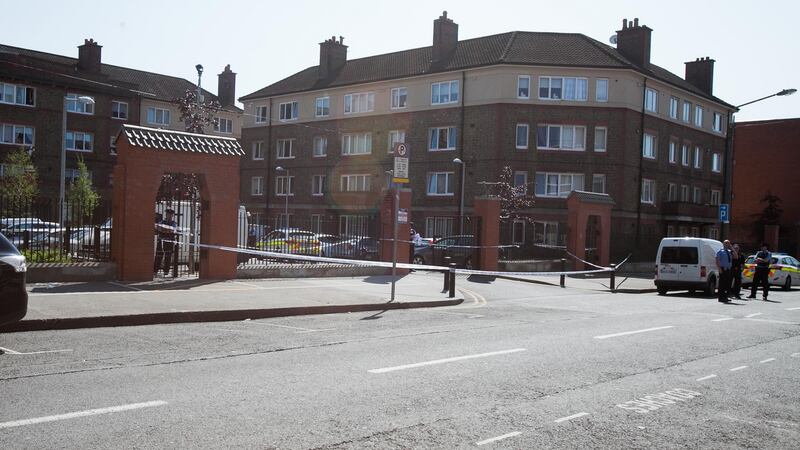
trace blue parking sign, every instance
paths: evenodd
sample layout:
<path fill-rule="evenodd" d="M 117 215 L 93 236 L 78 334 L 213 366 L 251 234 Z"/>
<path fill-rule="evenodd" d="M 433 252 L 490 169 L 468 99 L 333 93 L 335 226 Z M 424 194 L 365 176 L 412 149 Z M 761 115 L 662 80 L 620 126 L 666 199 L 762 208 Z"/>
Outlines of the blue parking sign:
<path fill-rule="evenodd" d="M 720 204 L 719 207 L 719 220 L 724 223 L 729 223 L 730 219 L 729 214 L 729 204 Z"/>

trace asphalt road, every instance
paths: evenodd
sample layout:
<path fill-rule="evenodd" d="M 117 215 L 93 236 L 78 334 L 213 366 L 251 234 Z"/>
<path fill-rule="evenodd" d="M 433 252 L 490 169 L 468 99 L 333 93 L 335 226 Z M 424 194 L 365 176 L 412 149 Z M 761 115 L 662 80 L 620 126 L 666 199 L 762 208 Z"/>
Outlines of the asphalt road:
<path fill-rule="evenodd" d="M 467 301 L 460 307 L 299 317 L 251 321 L 0 334 L 0 399 L 0 448 L 476 448 L 800 448 L 800 296 L 797 291 L 771 293 L 769 303 L 758 300 L 728 306 L 700 296 L 602 293 L 498 280 L 485 283 L 459 283 Z"/>

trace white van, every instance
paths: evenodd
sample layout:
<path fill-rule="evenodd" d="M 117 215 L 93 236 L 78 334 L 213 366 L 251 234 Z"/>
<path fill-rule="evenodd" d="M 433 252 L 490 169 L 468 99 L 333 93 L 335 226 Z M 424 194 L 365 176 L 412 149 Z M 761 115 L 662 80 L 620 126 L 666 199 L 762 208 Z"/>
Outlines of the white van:
<path fill-rule="evenodd" d="M 668 237 L 661 240 L 656 258 L 656 265 L 655 284 L 660 295 L 664 295 L 671 290 L 689 290 L 690 294 L 699 289 L 709 296 L 714 295 L 719 278 L 716 262 L 716 254 L 723 246 L 722 242 L 712 239 L 684 237 L 680 238 Z"/>

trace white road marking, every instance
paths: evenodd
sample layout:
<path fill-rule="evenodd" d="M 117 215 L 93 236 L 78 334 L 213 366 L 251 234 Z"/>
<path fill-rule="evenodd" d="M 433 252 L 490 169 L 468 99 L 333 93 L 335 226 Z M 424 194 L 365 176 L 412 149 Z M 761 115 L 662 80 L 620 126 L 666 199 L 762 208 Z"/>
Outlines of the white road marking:
<path fill-rule="evenodd" d="M 800 307 L 795 307 L 791 308 L 786 308 L 787 312 L 788 311 L 800 310 Z"/>
<path fill-rule="evenodd" d="M 113 282 L 108 282 L 108 284 L 133 290 L 134 291 L 144 291 L 141 289 L 137 288 L 133 286 L 126 285 L 121 283 Z"/>
<path fill-rule="evenodd" d="M 559 423 L 588 415 L 588 413 L 584 412 L 580 412 L 582 413 L 579 413 L 564 417 L 554 420 L 555 423 Z"/>
<path fill-rule="evenodd" d="M 440 364 L 471 359 L 494 356 L 519 352 L 526 351 L 523 347 L 522 348 L 514 349 L 478 354 L 455 357 L 410 364 L 398 366 L 368 370 L 368 372 L 375 374 L 385 373 L 394 371 L 420 367 L 431 365 Z"/>
<path fill-rule="evenodd" d="M 798 323 L 794 322 L 783 321 L 779 320 L 765 319 L 750 318 L 745 320 L 760 322 L 771 323 L 773 323 L 791 325 L 798 325 Z"/>
<path fill-rule="evenodd" d="M 770 358 L 760 361 L 761 364 L 771 362 L 776 360 L 776 358 Z"/>
<path fill-rule="evenodd" d="M 481 441 L 476 443 L 476 445 L 480 446 L 491 443 L 495 442 L 512 437 L 517 436 L 521 434 L 521 432 L 513 432 L 500 436 L 499 436 Z"/>
<path fill-rule="evenodd" d="M 697 379 L 696 381 L 703 381 L 717 377 L 718 376 L 714 374 L 710 374 L 712 375 L 705 376 Z"/>
<path fill-rule="evenodd" d="M 752 313 L 754 314 L 750 314 L 746 316 L 744 317 L 746 318 L 750 318 L 764 314 L 762 313 Z"/>
<path fill-rule="evenodd" d="M 622 336 L 642 333 L 666 329 L 674 328 L 674 326 L 663 326 L 661 327 L 657 327 L 640 330 L 624 332 L 606 335 L 596 336 L 593 338 L 598 339 L 605 339 L 609 338 Z"/>
<path fill-rule="evenodd" d="M 723 321 L 734 320 L 734 318 L 730 317 L 724 317 L 726 318 L 713 319 L 712 322 L 719 322 Z"/>
<path fill-rule="evenodd" d="M 790 355 L 791 357 L 796 358 L 800 357 L 800 353 L 794 353 Z"/>
<path fill-rule="evenodd" d="M 731 372 L 742 370 L 747 368 L 750 366 L 741 366 L 734 368 L 730 369 Z"/>
<path fill-rule="evenodd" d="M 44 351 L 24 352 L 19 352 L 6 348 L 0 347 L 0 349 L 5 353 L 15 355 L 32 355 L 39 354 L 54 353 L 71 352 L 74 350 L 72 349 L 48 350 Z"/>
<path fill-rule="evenodd" d="M 305 332 L 316 332 L 320 330 L 298 327 L 282 325 L 265 322 L 255 321 L 248 321 L 245 323 L 267 326 L 277 327 L 287 329 L 299 330 Z"/>
<path fill-rule="evenodd" d="M 20 353 L 10 349 L 2 347 L 0 347 L 0 351 L 7 354 L 20 354 Z"/>
<path fill-rule="evenodd" d="M 58 415 L 13 421 L 0 423 L 0 429 L 16 427 L 76 418 L 111 413 L 126 411 L 137 409 L 160 406 L 167 405 L 167 402 L 159 400 L 149 402 L 139 403 L 81 411 Z"/>

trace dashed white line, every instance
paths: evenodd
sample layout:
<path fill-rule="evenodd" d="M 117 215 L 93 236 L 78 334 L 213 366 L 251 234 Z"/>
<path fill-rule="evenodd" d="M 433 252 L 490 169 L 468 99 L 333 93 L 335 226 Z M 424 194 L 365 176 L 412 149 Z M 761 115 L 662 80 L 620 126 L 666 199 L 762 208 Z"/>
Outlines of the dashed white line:
<path fill-rule="evenodd" d="M 255 321 L 246 321 L 245 323 L 267 326 L 282 328 L 287 329 L 299 330 L 303 332 L 317 332 L 321 330 L 298 327 L 282 325 L 265 322 Z"/>
<path fill-rule="evenodd" d="M 640 330 L 631 331 L 612 334 L 607 335 L 595 336 L 594 339 L 605 339 L 609 338 L 648 332 L 660 330 L 674 328 L 674 326 L 664 326 L 660 327 L 657 327 Z"/>
<path fill-rule="evenodd" d="M 786 308 L 787 312 L 788 311 L 800 310 L 800 307 L 795 307 L 791 308 Z"/>
<path fill-rule="evenodd" d="M 713 319 L 712 322 L 719 322 L 723 321 L 734 320 L 734 318 L 730 317 L 724 317 L 726 318 Z"/>
<path fill-rule="evenodd" d="M 164 401 L 159 400 L 149 402 L 139 403 L 103 408 L 74 412 L 65 414 L 48 416 L 0 423 L 0 429 L 16 427 L 56 421 L 103 414 L 119 412 L 151 407 L 162 406 L 168 403 Z"/>
<path fill-rule="evenodd" d="M 579 413 L 564 417 L 554 420 L 555 423 L 559 423 L 588 415 L 588 413 L 584 412 L 580 412 L 582 413 Z"/>
<path fill-rule="evenodd" d="M 697 379 L 696 381 L 703 381 L 717 377 L 718 376 L 714 374 L 710 374 L 712 375 L 705 376 Z"/>
<path fill-rule="evenodd" d="M 754 314 L 750 314 L 746 316 L 744 317 L 746 318 L 750 318 L 764 314 L 762 313 L 752 313 Z"/>
<path fill-rule="evenodd" d="M 465 360 L 507 354 L 525 351 L 527 350 L 523 348 L 517 348 L 519 349 L 514 349 L 478 354 L 455 357 L 410 364 L 398 366 L 375 369 L 368 370 L 368 372 L 375 374 L 385 373 L 394 371 L 433 365 Z"/>
<path fill-rule="evenodd" d="M 495 442 L 512 437 L 517 436 L 521 434 L 521 432 L 513 432 L 478 442 L 475 444 L 479 446 Z"/>
<path fill-rule="evenodd" d="M 775 358 L 770 358 L 763 360 L 758 363 L 760 363 L 762 364 L 774 361 L 777 359 Z"/>
<path fill-rule="evenodd" d="M 790 355 L 791 357 L 796 358 L 800 357 L 800 353 L 794 353 Z"/>
<path fill-rule="evenodd" d="M 40 354 L 53 353 L 72 352 L 72 349 L 48 350 L 43 351 L 25 352 L 20 352 L 5 348 L 0 347 L 0 351 L 1 351 L 7 354 L 14 355 L 33 355 Z"/>
<path fill-rule="evenodd" d="M 749 367 L 750 366 L 741 366 L 737 367 L 730 369 L 731 372 L 733 372 L 745 369 Z"/>

